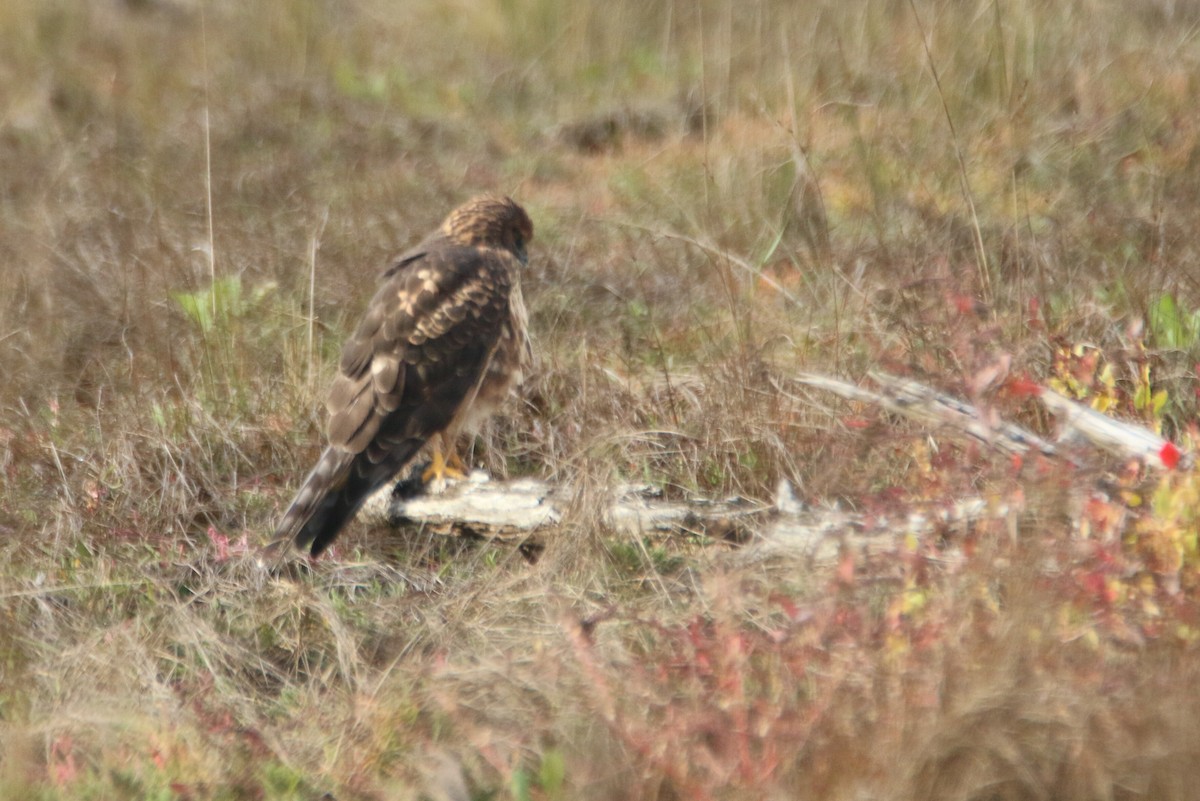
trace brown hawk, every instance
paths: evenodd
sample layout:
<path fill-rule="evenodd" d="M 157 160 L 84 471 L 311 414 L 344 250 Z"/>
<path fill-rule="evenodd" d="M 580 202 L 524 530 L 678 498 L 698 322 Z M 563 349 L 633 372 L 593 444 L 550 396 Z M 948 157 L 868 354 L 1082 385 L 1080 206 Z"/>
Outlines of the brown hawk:
<path fill-rule="evenodd" d="M 317 555 L 329 545 L 370 494 L 394 478 L 432 438 L 439 437 L 454 464 L 453 449 L 457 434 L 482 422 L 521 380 L 531 358 L 519 272 L 527 260 L 526 245 L 532 237 L 532 224 L 524 209 L 508 197 L 483 196 L 471 200 L 450 213 L 438 230 L 390 263 L 359 327 L 345 344 L 327 402 L 329 444 L 278 524 L 269 549 L 278 550 L 291 541 Z M 435 442 L 432 465 L 423 476 L 455 474 Z"/>

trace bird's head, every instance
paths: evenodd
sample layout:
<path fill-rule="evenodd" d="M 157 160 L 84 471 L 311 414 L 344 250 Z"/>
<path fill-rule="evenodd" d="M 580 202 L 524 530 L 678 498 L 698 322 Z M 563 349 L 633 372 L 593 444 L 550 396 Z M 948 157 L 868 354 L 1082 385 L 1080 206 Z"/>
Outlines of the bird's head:
<path fill-rule="evenodd" d="M 527 245 L 533 236 L 532 222 L 523 208 L 510 198 L 488 195 L 473 198 L 450 213 L 441 227 L 444 235 L 456 244 L 507 249 L 523 263 L 527 262 Z"/>

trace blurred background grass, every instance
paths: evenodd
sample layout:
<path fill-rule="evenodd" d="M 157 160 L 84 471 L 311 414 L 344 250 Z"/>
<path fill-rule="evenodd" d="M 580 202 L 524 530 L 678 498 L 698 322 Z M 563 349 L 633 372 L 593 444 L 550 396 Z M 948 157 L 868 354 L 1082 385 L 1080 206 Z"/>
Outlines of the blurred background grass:
<path fill-rule="evenodd" d="M 660 650 L 638 620 L 713 616 L 736 632 L 759 613 L 710 608 L 724 590 L 699 583 L 676 597 L 632 549 L 602 544 L 586 500 L 618 480 L 653 481 L 672 492 L 767 497 L 784 477 L 813 499 L 856 504 L 887 490 L 955 495 L 1004 482 L 1003 468 L 970 458 L 935 477 L 908 436 L 843 429 L 813 405 L 779 395 L 771 380 L 805 369 L 855 376 L 878 363 L 958 388 L 1002 358 L 1039 381 L 1055 375 L 1064 348 L 1098 352 L 1130 399 L 1150 381 L 1169 398 L 1161 413 L 1122 407 L 1175 434 L 1196 418 L 1200 285 L 1194 232 L 1200 224 L 1199 4 L 1192 2 L 643 2 L 461 1 L 7 0 L 0 9 L 0 525 L 4 534 L 2 698 L 10 792 L 47 798 L 119 796 L 120 780 L 137 784 L 126 797 L 288 797 L 328 786 L 347 798 L 409 797 L 464 770 L 474 797 L 619 797 L 699 797 L 740 781 L 748 796 L 851 797 L 863 787 L 909 787 L 880 757 L 859 777 L 860 750 L 836 747 L 842 730 L 886 738 L 889 758 L 907 752 L 902 730 L 928 725 L 927 706 L 899 704 L 865 730 L 831 714 L 774 770 L 748 777 L 743 751 L 716 748 L 718 769 L 698 779 L 641 740 L 651 731 L 562 713 L 580 682 L 603 709 L 606 678 L 562 633 L 561 620 L 615 594 L 632 605 L 628 651 L 668 662 L 738 636 L 723 629 L 683 647 L 670 629 Z M 532 212 L 537 236 L 526 287 L 541 366 L 525 394 L 478 444 L 476 457 L 496 473 L 535 473 L 583 488 L 575 541 L 534 570 L 494 554 L 456 560 L 433 545 L 386 555 L 403 571 L 450 576 L 421 612 L 396 577 L 329 576 L 294 591 L 212 571 L 213 534 L 259 543 L 320 446 L 320 405 L 333 359 L 387 259 L 438 223 L 449 207 L 482 190 L 511 193 Z M 518 689 L 490 725 L 460 713 L 515 653 L 542 647 L 574 666 L 547 683 L 548 721 Z M 813 699 L 840 697 L 844 687 L 774 687 L 771 670 L 746 669 L 787 723 L 771 736 L 793 741 Z M 722 566 L 751 600 L 820 592 L 821 582 Z M 369 747 L 361 765 L 303 723 L 347 682 L 322 730 Z M 98 701 L 89 667 L 100 652 L 120 667 Z M 94 713 L 113 700 L 162 705 L 105 722 Z M 795 777 L 819 764 L 836 779 L 810 793 Z M 671 697 L 648 673 L 626 700 Z M 492 738 L 511 724 L 532 734 L 509 752 Z M 451 748 L 449 775 L 431 768 L 426 748 Z M 1093 713 L 1070 702 L 1061 711 L 1071 732 Z M 129 741 L 113 751 L 96 732 L 115 726 Z M 233 763 L 218 764 L 224 737 L 238 738 Z M 347 538 L 381 569 L 370 537 Z M 1045 424 L 1016 401 L 1005 413 Z M 687 690 L 701 716 L 704 682 Z M 42 586 L 83 588 L 43 598 Z"/>

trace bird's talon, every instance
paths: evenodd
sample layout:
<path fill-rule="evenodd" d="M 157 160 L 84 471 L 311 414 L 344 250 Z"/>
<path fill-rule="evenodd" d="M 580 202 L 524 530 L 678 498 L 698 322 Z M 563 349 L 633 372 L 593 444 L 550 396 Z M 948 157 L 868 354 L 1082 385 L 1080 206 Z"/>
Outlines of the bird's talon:
<path fill-rule="evenodd" d="M 451 454 L 448 459 L 444 457 L 440 450 L 435 450 L 432 456 L 431 464 L 422 472 L 422 483 L 429 484 L 437 480 L 443 481 L 450 480 L 462 481 L 467 478 L 466 467 L 456 454 Z"/>

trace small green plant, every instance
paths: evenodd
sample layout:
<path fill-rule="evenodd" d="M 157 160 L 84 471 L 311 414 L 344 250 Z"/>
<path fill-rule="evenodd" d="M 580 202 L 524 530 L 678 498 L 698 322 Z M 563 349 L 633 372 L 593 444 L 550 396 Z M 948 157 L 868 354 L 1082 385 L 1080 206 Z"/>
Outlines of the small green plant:
<path fill-rule="evenodd" d="M 199 397 L 210 411 L 234 400 L 247 401 L 257 378 L 247 356 L 260 354 L 265 358 L 272 358 L 282 336 L 278 323 L 284 316 L 274 282 L 266 282 L 247 289 L 238 275 L 217 279 L 207 286 L 192 292 L 175 292 L 170 295 L 179 308 L 198 331 Z"/>
<path fill-rule="evenodd" d="M 513 772 L 510 789 L 514 798 L 518 801 L 532 801 L 536 798 L 554 801 L 565 797 L 564 791 L 566 766 L 562 753 L 555 749 L 549 749 L 542 755 L 540 763 L 536 772 L 520 768 Z"/>
<path fill-rule="evenodd" d="M 1173 295 L 1165 292 L 1149 309 L 1149 325 L 1152 341 L 1157 347 L 1169 349 L 1190 350 L 1200 342 L 1200 309 L 1189 311 L 1182 307 Z"/>
<path fill-rule="evenodd" d="M 644 538 L 641 543 L 627 542 L 614 542 L 609 545 L 608 549 L 614 563 L 622 573 L 641 575 L 649 572 L 655 575 L 666 576 L 672 575 L 684 567 L 686 561 L 677 553 L 673 553 L 661 544 L 655 543 L 651 538 Z"/>
<path fill-rule="evenodd" d="M 233 309 L 240 305 L 241 283 L 239 277 L 231 277 L 217 280 L 204 289 L 193 292 L 184 292 L 172 293 L 172 297 L 192 322 L 196 324 L 205 335 L 212 332 L 218 320 L 223 320 L 228 317 Z"/>

